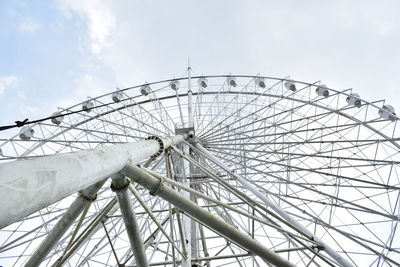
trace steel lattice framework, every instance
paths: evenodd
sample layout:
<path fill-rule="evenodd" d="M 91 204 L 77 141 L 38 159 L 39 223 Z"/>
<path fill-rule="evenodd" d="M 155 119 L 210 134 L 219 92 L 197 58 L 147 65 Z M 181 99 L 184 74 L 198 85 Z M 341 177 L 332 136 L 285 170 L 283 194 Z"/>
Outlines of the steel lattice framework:
<path fill-rule="evenodd" d="M 187 77 L 150 83 L 123 89 L 84 101 L 66 109 L 59 109 L 52 119 L 27 126 L 11 138 L 2 140 L 0 163 L 0 192 L 2 196 L 0 212 L 0 265 L 9 266 L 62 266 L 311 266 L 400 266 L 400 231 L 398 227 L 400 216 L 400 131 L 394 109 L 382 101 L 369 102 L 361 98 L 350 89 L 342 91 L 329 88 L 319 82 L 311 83 L 262 76 L 224 75 L 191 77 L 189 68 Z"/>

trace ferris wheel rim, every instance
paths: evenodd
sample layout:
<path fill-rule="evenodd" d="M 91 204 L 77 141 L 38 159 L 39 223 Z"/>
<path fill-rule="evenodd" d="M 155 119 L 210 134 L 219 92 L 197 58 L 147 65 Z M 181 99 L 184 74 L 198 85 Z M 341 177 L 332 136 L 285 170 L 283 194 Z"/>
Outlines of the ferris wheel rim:
<path fill-rule="evenodd" d="M 269 94 L 265 93 L 251 92 L 241 92 L 232 90 L 222 91 L 193 92 L 193 96 L 206 95 L 211 95 L 213 96 L 218 94 L 231 95 L 249 95 L 275 98 L 295 102 L 299 102 L 305 105 L 315 106 L 316 108 L 329 111 L 337 114 L 358 123 L 359 125 L 367 128 L 387 140 L 393 145 L 400 148 L 398 141 L 386 135 L 377 128 L 375 128 L 367 122 L 364 122 L 343 112 L 340 111 L 346 108 L 336 109 L 336 110 L 318 103 L 318 100 L 312 101 L 308 101 L 297 98 L 295 92 L 288 95 Z M 77 122 L 71 126 L 65 128 L 64 132 L 60 132 L 54 135 L 50 138 L 54 138 L 66 132 L 71 128 L 75 128 L 79 125 L 92 121 L 118 111 L 123 110 L 129 106 L 142 105 L 153 102 L 151 99 L 146 99 L 133 104 L 125 105 L 93 116 L 87 115 L 86 114 L 82 115 L 83 120 Z M 226 78 L 233 77 L 253 79 L 260 78 L 275 80 L 280 83 L 286 81 L 290 81 L 305 85 L 305 88 L 310 87 L 316 87 L 319 85 L 295 81 L 291 79 L 273 78 L 265 76 L 235 75 L 230 74 L 228 75 L 204 75 L 191 77 L 192 79 L 207 78 Z M 90 99 L 95 100 L 100 99 L 103 97 L 111 95 L 115 92 L 127 91 L 139 88 L 144 85 L 153 85 L 166 83 L 167 85 L 159 89 L 160 90 L 168 87 L 168 82 L 175 81 L 183 81 L 189 79 L 186 77 L 183 78 L 171 79 L 148 83 L 118 90 Z M 187 97 L 188 93 L 178 94 L 176 95 L 170 95 L 157 98 L 158 101 L 168 100 L 177 97 Z M 335 93 L 330 96 L 339 95 L 349 96 L 348 90 L 340 91 L 328 88 L 331 91 Z M 362 100 L 365 105 L 371 106 L 378 110 L 382 109 L 375 104 L 375 102 L 369 102 Z M 49 140 L 32 140 L 32 142 L 39 142 L 34 150 Z M 210 148 L 211 152 L 215 152 L 220 155 L 217 147 Z M 64 110 L 75 108 L 86 101 L 84 101 Z M 124 99 L 124 101 L 135 99 L 138 96 L 133 96 L 128 99 Z M 291 204 L 290 199 L 283 198 L 283 201 Z M 340 230 L 334 226 L 328 225 L 327 226 L 333 227 L 333 230 Z M 27 157 L 30 154 L 23 154 L 21 158 Z M 392 219 L 399 219 L 400 217 L 393 216 Z M 107 106 L 113 106 L 109 102 Z M 201 132 L 198 138 L 202 138 Z M 396 115 L 396 121 L 399 119 Z M 169 130 L 173 132 L 174 128 Z M 235 155 L 232 152 L 230 156 Z M 0 145 L 0 147 L 5 144 L 4 143 Z M 166 129 L 170 129 L 167 126 Z M 203 139 L 206 141 L 207 138 Z"/>
<path fill-rule="evenodd" d="M 389 141 L 398 148 L 400 148 L 400 141 L 393 140 L 388 136 L 385 135 L 378 130 L 368 124 L 368 122 L 364 122 L 350 116 L 345 113 L 340 112 L 340 110 L 335 111 L 334 109 L 308 101 L 302 100 L 297 98 L 280 95 L 257 93 L 257 95 L 267 96 L 285 99 L 300 102 L 318 107 L 329 111 L 338 113 L 338 114 L 347 118 L 355 121 L 372 130 L 383 137 L 387 140 L 391 140 Z M 77 126 L 98 118 L 113 112 L 116 112 L 132 106 L 139 105 L 153 101 L 151 100 L 144 100 L 137 103 L 122 106 L 118 108 L 114 108 L 114 110 L 102 113 L 95 116 L 91 116 L 87 115 L 89 118 L 77 123 L 70 128 Z M 143 84 L 148 85 L 161 83 L 170 81 L 185 80 L 188 78 L 181 78 L 177 79 L 164 80 L 150 83 Z M 223 76 L 225 75 L 215 75 L 211 76 L 198 76 L 193 78 L 211 77 L 216 78 L 226 77 L 230 77 L 231 75 Z M 364 100 L 362 101 L 371 106 L 381 111 L 381 108 L 377 106 L 372 102 L 368 102 Z M 120 92 L 121 90 L 117 90 L 110 93 L 105 94 L 91 99 L 95 100 L 101 97 L 108 96 L 115 92 Z M 0 148 L 8 142 L 18 136 L 19 134 L 17 133 L 7 141 L 0 144 Z M 327 88 L 330 90 L 334 91 L 339 94 L 350 96 L 344 91 L 338 91 L 333 89 Z M 245 94 L 247 93 L 239 92 L 230 91 L 222 93 L 226 94 Z M 63 110 L 69 110 L 86 102 L 84 101 Z M 165 97 L 160 98 L 159 100 L 171 99 L 177 96 L 173 95 Z M 249 76 L 244 75 L 240 76 L 236 76 L 234 77 L 257 78 L 258 76 Z M 221 94 L 221 92 L 202 92 L 201 94 L 216 94 Z M 299 82 L 293 80 L 285 79 L 273 78 L 275 80 L 286 81 L 290 81 Z M 122 90 L 129 90 L 137 88 L 144 85 L 140 85 L 138 86 L 130 87 Z M 182 94 L 179 94 L 179 97 L 189 96 L 186 92 Z M 316 86 L 315 84 L 311 84 L 302 82 L 308 86 Z M 61 132 L 56 135 L 49 138 L 49 140 L 63 133 Z M 43 144 L 48 140 L 37 140 Z M 121 100 L 123 101 L 130 100 L 136 97 L 134 97 Z M 40 123 L 36 123 L 31 126 L 32 127 L 36 126 L 41 124 Z M 114 104 L 110 102 L 104 105 L 107 106 Z M 198 91 L 197 93 L 193 93 L 194 96 L 199 95 Z M 396 120 L 400 120 L 398 116 L 396 116 Z M 21 157 L 28 156 L 24 154 Z M 69 129 L 65 129 L 66 132 Z M 268 78 L 261 76 L 263 78 Z M 295 93 L 291 94 L 294 95 Z"/>

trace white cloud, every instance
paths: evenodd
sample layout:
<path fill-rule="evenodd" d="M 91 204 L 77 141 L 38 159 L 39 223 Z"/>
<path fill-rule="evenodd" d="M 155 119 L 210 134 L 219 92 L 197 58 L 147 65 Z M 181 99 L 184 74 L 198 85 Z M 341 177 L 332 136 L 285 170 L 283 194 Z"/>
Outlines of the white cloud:
<path fill-rule="evenodd" d="M 66 108 L 73 105 L 84 101 L 89 98 L 95 97 L 110 91 L 108 87 L 101 78 L 97 78 L 91 74 L 87 73 L 81 76 L 75 81 L 73 83 L 73 89 L 69 95 L 61 100 L 62 101 L 57 101 L 54 105 L 53 109 L 56 109 L 58 107 Z"/>
<path fill-rule="evenodd" d="M 20 114 L 29 114 L 30 116 L 35 115 L 38 113 L 39 109 L 38 107 L 32 106 L 29 105 L 25 103 L 21 103 L 19 106 L 18 111 L 19 109 Z"/>
<path fill-rule="evenodd" d="M 109 47 L 113 36 L 113 32 L 115 28 L 115 19 L 110 9 L 100 1 L 96 0 L 82 1 L 72 0 L 74 1 L 60 0 L 60 4 L 61 8 L 68 17 L 71 16 L 71 12 L 77 13 L 78 15 L 83 17 L 86 20 L 87 24 L 89 39 L 87 44 L 91 52 L 96 55 L 102 52 L 105 48 Z"/>
<path fill-rule="evenodd" d="M 36 22 L 31 19 L 24 19 L 19 23 L 18 28 L 18 30 L 23 33 L 29 34 L 33 34 L 34 33 L 39 29 L 40 29 L 41 25 L 40 24 Z"/>
<path fill-rule="evenodd" d="M 75 93 L 76 95 L 82 99 L 88 97 L 86 96 L 93 97 L 105 92 L 105 87 L 106 87 L 102 82 L 92 75 L 90 74 L 84 74 L 78 82 L 76 86 Z"/>
<path fill-rule="evenodd" d="M 107 70 L 116 80 L 111 82 L 117 86 L 128 86 L 135 82 L 144 82 L 145 79 L 150 79 L 154 78 L 154 73 L 150 76 L 147 70 L 148 66 L 143 62 L 146 62 L 146 56 L 143 52 L 148 52 L 154 44 L 144 42 L 145 38 L 142 28 L 145 17 L 138 11 L 139 7 L 128 1 L 123 1 L 117 4 L 113 2 L 96 0 L 80 1 L 74 0 L 70 1 L 66 0 L 59 0 L 59 7 L 67 18 L 72 18 L 77 15 L 81 18 L 86 27 L 86 31 L 83 37 L 85 50 L 87 54 L 85 59 L 89 62 L 84 62 L 84 72 L 94 74 L 94 70 L 90 67 L 94 64 L 100 65 Z M 106 79 L 103 77 L 96 77 L 99 79 Z"/>
<path fill-rule="evenodd" d="M 116 19 L 111 9 L 108 7 L 107 2 L 96 0 L 81 1 L 77 0 L 58 0 L 58 4 L 65 17 L 75 22 L 78 15 L 78 22 L 80 26 L 82 21 L 84 25 L 80 31 L 83 35 L 81 37 L 83 42 L 82 53 L 84 55 L 83 59 L 79 64 L 79 69 L 72 70 L 72 73 L 75 73 L 74 80 L 70 81 L 71 89 L 68 95 L 60 101 L 57 101 L 56 106 L 65 108 L 77 103 L 84 101 L 89 97 L 94 97 L 106 92 L 112 90 L 109 85 L 115 82 L 110 82 L 109 73 L 113 71 L 105 71 L 105 65 L 101 58 L 105 54 L 111 49 L 114 38 L 114 33 L 116 26 Z M 105 72 L 107 75 L 101 75 Z"/>
<path fill-rule="evenodd" d="M 0 76 L 0 96 L 9 88 L 15 87 L 17 85 L 18 81 L 19 80 L 17 76 L 13 75 L 8 75 L 4 76 Z"/>
<path fill-rule="evenodd" d="M 254 1 L 250 4 L 232 1 L 227 10 L 224 1 L 214 5 L 200 4 L 190 4 L 184 8 L 178 1 L 158 2 L 156 7 L 148 2 L 84 0 L 59 0 L 61 8 L 69 18 L 78 15 L 86 27 L 83 37 L 88 58 L 83 73 L 87 73 L 106 84 L 115 83 L 115 86 L 123 87 L 151 80 L 166 78 L 182 74 L 186 67 L 187 57 L 191 56 L 193 69 L 196 74 L 233 73 L 251 74 L 260 73 L 280 77 L 290 75 L 295 79 L 313 82 L 320 79 L 338 90 L 356 86 L 367 100 L 380 98 L 384 87 L 386 97 L 396 97 L 395 85 L 399 83 L 398 75 L 399 55 L 396 48 L 399 41 L 399 18 L 394 7 L 398 4 L 376 6 L 373 1 L 360 2 L 349 5 L 347 1 L 337 1 L 321 4 L 317 2 L 305 4 L 292 1 L 272 5 L 263 1 Z M 116 81 L 97 75 L 89 66 L 94 64 L 102 67 L 114 77 Z M 201 19 L 198 14 L 207 14 L 207 19 Z M 366 6 L 362 9 L 358 8 L 361 2 Z M 226 11 L 221 15 L 221 9 Z"/>

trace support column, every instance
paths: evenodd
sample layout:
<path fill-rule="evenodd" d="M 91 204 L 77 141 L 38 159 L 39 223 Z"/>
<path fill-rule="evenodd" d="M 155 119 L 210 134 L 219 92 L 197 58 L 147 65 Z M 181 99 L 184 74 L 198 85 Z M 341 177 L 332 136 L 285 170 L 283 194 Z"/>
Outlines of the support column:
<path fill-rule="evenodd" d="M 118 174 L 113 176 L 112 180 L 112 184 L 111 189 L 116 193 L 121 212 L 126 229 L 137 266 L 140 267 L 149 267 L 139 227 L 136 218 L 132 203 L 127 190 L 129 186 L 129 181 L 124 175 Z"/>
<path fill-rule="evenodd" d="M 184 214 L 182 214 L 182 218 L 184 235 L 184 239 L 186 250 L 187 255 L 186 259 L 182 259 L 181 263 L 182 267 L 192 267 L 192 263 L 191 258 L 193 257 L 192 253 L 193 253 L 193 243 L 192 233 L 193 235 L 192 227 L 196 225 L 191 218 Z M 190 168 L 189 163 L 181 158 L 178 158 L 181 162 L 180 182 L 185 185 L 190 187 L 190 182 L 189 178 L 190 172 Z M 181 195 L 187 199 L 190 199 L 190 194 L 185 190 L 181 191 Z M 189 150 L 189 148 L 186 144 L 183 148 L 187 153 Z"/>
<path fill-rule="evenodd" d="M 120 171 L 128 161 L 134 163 L 138 163 L 152 156 L 158 155 L 171 145 L 179 143 L 186 139 L 187 134 L 171 136 L 143 140 L 132 143 L 116 144 L 99 148 L 59 154 L 29 159 L 12 161 L 0 164 L 0 194 L 5 201 L 0 206 L 0 229 L 23 218 L 28 215 L 52 204 L 99 181 L 103 180 Z"/>
<path fill-rule="evenodd" d="M 39 266 L 40 264 L 73 223 L 79 215 L 90 202 L 94 200 L 99 189 L 102 187 L 106 180 L 103 180 L 81 191 L 78 196 L 71 205 L 65 213 L 42 242 L 37 249 L 29 259 L 25 265 L 26 267 L 30 267 Z"/>
<path fill-rule="evenodd" d="M 116 196 L 106 205 L 92 221 L 82 232 L 74 241 L 72 245 L 64 255 L 58 259 L 56 263 L 51 266 L 56 267 L 61 266 L 71 258 L 76 252 L 78 250 L 85 244 L 89 241 L 92 236 L 101 228 L 101 223 L 107 221 L 108 216 L 112 215 L 118 210 L 118 206 L 116 205 L 117 201 Z"/>
<path fill-rule="evenodd" d="M 231 171 L 229 167 L 222 162 L 215 156 L 207 150 L 200 144 L 196 142 L 195 146 L 198 150 L 210 160 L 226 171 L 234 177 L 244 187 L 250 191 L 261 200 L 269 207 L 273 210 L 288 222 L 297 228 L 301 232 L 308 236 L 313 238 L 314 241 L 316 241 L 324 246 L 324 251 L 335 260 L 342 266 L 349 267 L 354 266 L 340 255 L 332 248 L 311 232 L 285 211 L 268 198 L 267 195 L 261 192 L 250 182 L 245 178 L 238 174 Z"/>
<path fill-rule="evenodd" d="M 129 164 L 120 172 L 125 175 L 126 175 L 149 190 L 153 194 L 161 197 L 185 212 L 199 222 L 228 239 L 258 256 L 274 265 L 284 267 L 292 267 L 295 266 L 278 255 L 247 235 L 239 231 L 234 227 L 221 220 L 204 209 L 201 208 L 192 201 L 184 197 L 171 188 L 163 185 L 163 180 L 155 177 L 147 173 L 133 164 Z"/>
<path fill-rule="evenodd" d="M 199 234 L 197 224 L 194 220 L 191 220 L 191 255 L 192 259 L 197 258 L 199 258 L 198 251 Z M 189 162 L 189 173 L 188 177 L 191 179 L 188 179 L 189 183 L 188 182 L 189 187 L 195 189 L 196 183 L 194 183 L 194 178 L 196 174 L 195 170 L 194 169 L 195 166 Z M 190 200 L 197 204 L 197 196 L 192 193 L 190 193 Z M 199 262 L 192 260 L 192 267 L 195 266 L 200 266 Z M 193 156 L 191 150 L 189 146 L 185 146 L 187 147 L 187 151 L 184 152 L 188 152 L 190 156 Z"/>

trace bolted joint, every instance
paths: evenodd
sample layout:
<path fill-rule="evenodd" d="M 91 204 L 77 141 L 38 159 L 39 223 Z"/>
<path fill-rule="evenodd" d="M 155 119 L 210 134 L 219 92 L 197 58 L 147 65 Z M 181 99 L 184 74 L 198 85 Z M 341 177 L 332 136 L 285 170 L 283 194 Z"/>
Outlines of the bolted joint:
<path fill-rule="evenodd" d="M 97 198 L 97 193 L 99 189 L 103 186 L 106 180 L 103 180 L 99 182 L 92 185 L 91 186 L 81 190 L 78 193 L 78 198 L 80 198 L 80 199 L 90 203 L 91 202 L 95 201 Z"/>
<path fill-rule="evenodd" d="M 150 136 L 145 139 L 147 140 L 156 140 L 159 144 L 159 148 L 158 152 L 151 156 L 152 159 L 154 159 L 158 157 L 160 155 L 161 155 L 164 150 L 164 146 L 165 147 L 163 142 L 161 138 L 157 136 Z"/>
<path fill-rule="evenodd" d="M 164 182 L 164 180 L 161 176 L 159 180 L 160 180 L 160 181 L 156 189 L 150 192 L 150 195 L 154 196 L 158 194 L 163 186 Z"/>
<path fill-rule="evenodd" d="M 113 181 L 110 187 L 113 192 L 119 192 L 126 191 L 128 189 L 130 182 L 130 180 L 126 178 L 125 180 L 126 181 L 122 183 L 118 181 L 117 183 L 115 180 L 114 178 Z M 115 178 L 118 179 L 120 178 Z"/>
<path fill-rule="evenodd" d="M 84 194 L 84 192 L 80 191 L 79 192 L 79 198 L 83 198 L 82 199 L 87 201 L 88 202 L 92 202 L 96 200 L 97 198 L 97 194 L 95 194 L 92 196 L 91 197 Z"/>

